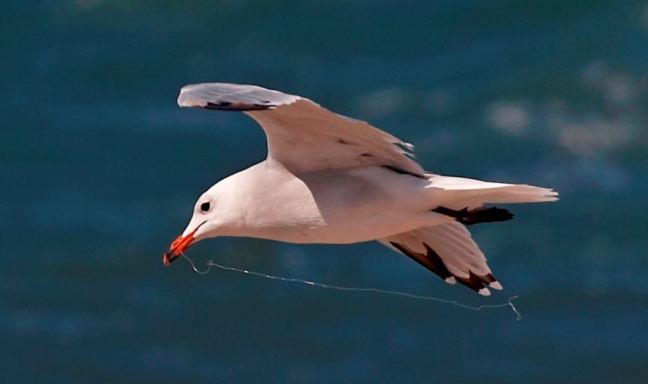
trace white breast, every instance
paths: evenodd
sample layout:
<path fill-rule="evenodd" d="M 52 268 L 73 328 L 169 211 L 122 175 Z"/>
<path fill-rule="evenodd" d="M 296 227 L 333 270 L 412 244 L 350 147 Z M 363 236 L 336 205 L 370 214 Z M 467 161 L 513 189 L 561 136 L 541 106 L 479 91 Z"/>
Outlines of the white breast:
<path fill-rule="evenodd" d="M 239 235 L 299 243 L 348 243 L 368 241 L 406 231 L 425 224 L 429 217 L 421 215 L 421 205 L 426 201 L 420 195 L 426 192 L 422 185 L 426 182 L 411 176 L 404 176 L 380 167 L 372 167 L 343 170 L 330 170 L 307 173 L 298 178 L 277 164 L 264 162 L 238 174 L 240 181 L 236 192 L 241 203 L 237 205 L 243 212 L 244 224 Z"/>

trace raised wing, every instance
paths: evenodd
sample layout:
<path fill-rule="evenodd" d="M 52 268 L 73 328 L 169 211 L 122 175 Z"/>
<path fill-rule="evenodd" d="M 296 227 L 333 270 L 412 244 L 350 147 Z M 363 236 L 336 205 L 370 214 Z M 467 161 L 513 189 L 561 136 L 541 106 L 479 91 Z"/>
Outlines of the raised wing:
<path fill-rule="evenodd" d="M 181 90 L 177 101 L 180 106 L 232 111 L 243 111 L 259 123 L 266 133 L 268 144 L 268 157 L 280 162 L 288 169 L 296 173 L 302 173 L 319 170 L 347 168 L 375 165 L 387 166 L 397 171 L 423 177 L 425 172 L 413 159 L 413 146 L 363 121 L 356 120 L 334 113 L 303 97 L 286 94 L 256 86 L 218 83 L 206 83 L 185 86 Z"/>

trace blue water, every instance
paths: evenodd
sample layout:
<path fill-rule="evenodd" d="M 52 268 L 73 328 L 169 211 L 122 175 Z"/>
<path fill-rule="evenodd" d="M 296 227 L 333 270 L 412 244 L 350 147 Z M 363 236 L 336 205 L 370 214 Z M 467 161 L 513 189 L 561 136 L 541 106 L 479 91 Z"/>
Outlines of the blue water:
<path fill-rule="evenodd" d="M 0 143 L 0 254 L 0 381 L 4 383 L 166 382 L 171 383 L 241 382 L 318 383 L 434 382 L 441 383 L 648 382 L 648 2 L 589 2 L 439 1 L 435 2 L 341 1 L 264 2 L 238 1 L 148 2 L 80 0 L 76 1 L 4 2 L 0 7 L 1 138 Z M 478 312 L 423 301 L 360 293 L 345 293 L 271 281 L 220 270 L 200 277 L 181 260 L 165 270 L 160 255 L 186 224 L 196 197 L 215 181 L 265 157 L 265 142 L 261 131 L 243 115 L 179 109 L 174 103 L 180 86 L 204 80 L 252 83 L 305 95 L 338 112 L 366 120 L 416 144 L 419 161 L 434 172 L 550 186 L 562 192 L 559 203 L 513 207 L 516 220 L 472 228 L 505 292 L 484 299 L 464 288 L 447 286 L 416 264 L 374 243 L 349 246 L 299 246 L 249 239 L 217 239 L 198 244 L 189 254 L 200 264 L 212 258 L 223 264 L 337 284 L 403 290 L 477 305 L 500 303 L 517 293 L 521 321 L 507 308 Z"/>

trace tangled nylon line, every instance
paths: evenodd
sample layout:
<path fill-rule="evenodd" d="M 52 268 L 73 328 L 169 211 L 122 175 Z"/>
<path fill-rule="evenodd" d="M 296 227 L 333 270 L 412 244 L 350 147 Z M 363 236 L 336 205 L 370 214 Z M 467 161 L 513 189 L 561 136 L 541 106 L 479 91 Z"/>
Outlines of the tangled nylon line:
<path fill-rule="evenodd" d="M 180 255 L 187 260 L 194 272 L 201 275 L 205 275 L 209 273 L 213 267 L 226 271 L 242 273 L 248 275 L 286 282 L 294 283 L 298 283 L 310 286 L 341 291 L 362 292 L 375 293 L 405 297 L 413 299 L 424 300 L 445 304 L 453 305 L 465 309 L 476 311 L 480 311 L 483 309 L 493 309 L 509 307 L 516 316 L 516 320 L 521 320 L 522 316 L 515 306 L 512 301 L 518 298 L 517 294 L 508 298 L 507 302 L 498 304 L 486 304 L 477 306 L 473 306 L 455 301 L 436 297 L 420 295 L 401 291 L 388 290 L 377 288 L 370 288 L 341 286 L 322 283 L 291 277 L 286 277 L 271 275 L 254 271 L 221 265 L 211 260 L 207 261 L 205 270 L 199 270 L 191 259 L 183 253 Z"/>

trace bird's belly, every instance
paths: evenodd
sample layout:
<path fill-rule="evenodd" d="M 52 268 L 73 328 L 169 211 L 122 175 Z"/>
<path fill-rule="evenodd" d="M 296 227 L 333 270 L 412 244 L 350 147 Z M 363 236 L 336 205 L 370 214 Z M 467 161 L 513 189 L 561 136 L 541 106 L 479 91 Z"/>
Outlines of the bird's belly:
<path fill-rule="evenodd" d="M 424 218 L 414 214 L 378 214 L 369 216 L 361 215 L 355 215 L 351 211 L 346 217 L 340 217 L 340 220 L 324 221 L 321 216 L 311 217 L 294 217 L 284 223 L 276 222 L 256 228 L 249 236 L 293 243 L 320 243 L 343 244 L 369 241 L 387 237 L 426 225 Z"/>
<path fill-rule="evenodd" d="M 368 218 L 357 218 L 335 225 L 326 225 L 314 227 L 301 226 L 297 231 L 293 229 L 285 231 L 280 230 L 275 232 L 274 240 L 297 243 L 345 244 L 370 241 L 388 237 L 420 227 L 420 223 L 415 223 L 411 217 L 399 217 L 391 216 L 389 217 L 379 216 Z"/>
<path fill-rule="evenodd" d="M 417 196 L 415 189 L 398 193 L 385 189 L 384 175 L 379 179 L 344 173 L 333 174 L 332 173 L 314 175 L 292 180 L 280 187 L 266 192 L 263 196 L 263 204 L 257 205 L 258 209 L 252 221 L 255 225 L 247 235 L 250 236 L 295 243 L 351 243 L 368 241 L 383 238 L 424 226 L 429 218 L 415 203 Z"/>

